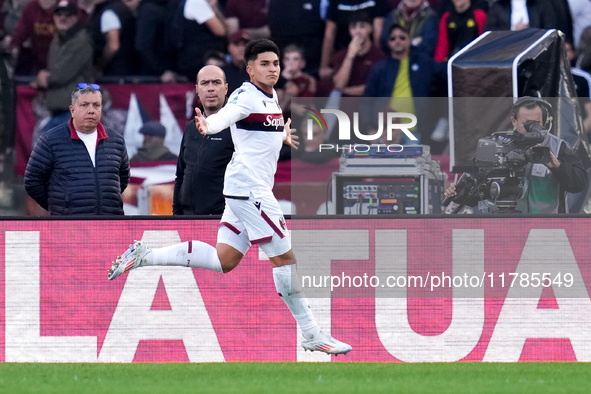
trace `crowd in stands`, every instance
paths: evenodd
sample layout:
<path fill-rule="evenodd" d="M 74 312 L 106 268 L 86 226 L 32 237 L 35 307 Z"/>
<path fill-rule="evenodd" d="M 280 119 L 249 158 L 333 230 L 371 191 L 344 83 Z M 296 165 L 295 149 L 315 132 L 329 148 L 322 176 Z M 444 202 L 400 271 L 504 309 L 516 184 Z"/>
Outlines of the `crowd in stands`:
<path fill-rule="evenodd" d="M 30 77 L 32 86 L 59 97 L 61 92 L 70 92 L 77 82 L 149 80 L 165 83 L 194 82 L 198 69 L 209 64 L 219 65 L 225 71 L 231 92 L 247 79 L 243 62 L 244 45 L 253 38 L 271 38 L 282 51 L 284 72 L 276 87 L 282 104 L 294 97 L 360 97 L 364 96 L 407 97 L 446 96 L 445 75 L 441 76 L 434 62 L 443 63 L 486 30 L 518 30 L 527 28 L 558 29 L 564 33 L 571 50 L 572 66 L 583 72 L 591 71 L 591 2 L 586 0 L 206 0 L 0 0 L 0 51 L 9 57 L 13 75 Z M 59 122 L 69 103 L 57 100 L 50 111 Z M 422 143 L 430 143 L 430 136 L 424 134 Z M 408 45 L 402 45 L 403 35 L 409 38 Z M 91 54 L 83 48 L 92 48 Z"/>

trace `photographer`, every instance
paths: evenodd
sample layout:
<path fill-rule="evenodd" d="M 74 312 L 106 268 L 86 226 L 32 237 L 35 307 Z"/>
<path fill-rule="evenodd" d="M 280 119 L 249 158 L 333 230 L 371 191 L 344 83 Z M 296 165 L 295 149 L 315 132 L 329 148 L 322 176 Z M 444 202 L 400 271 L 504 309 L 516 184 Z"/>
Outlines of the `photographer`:
<path fill-rule="evenodd" d="M 452 184 L 445 192 L 444 206 L 453 201 L 462 205 L 479 206 L 479 211 L 502 211 L 500 190 L 510 190 L 514 193 L 507 200 L 515 199 L 517 212 L 532 213 L 567 213 L 566 192 L 575 193 L 582 191 L 587 186 L 587 173 L 580 160 L 573 152 L 565 141 L 550 133 L 552 107 L 548 102 L 540 98 L 530 97 L 522 97 L 515 102 L 511 111 L 511 121 L 514 129 L 513 133 L 495 133 L 489 141 L 493 141 L 499 146 L 519 147 L 508 152 L 505 157 L 506 162 L 515 165 L 510 168 L 511 176 L 497 177 L 493 172 L 480 169 L 478 174 L 466 174 L 458 181 L 458 185 Z M 493 204 L 483 202 L 487 199 L 494 200 Z M 520 160 L 512 161 L 514 156 L 521 156 Z M 482 173 L 486 174 L 483 182 Z"/>

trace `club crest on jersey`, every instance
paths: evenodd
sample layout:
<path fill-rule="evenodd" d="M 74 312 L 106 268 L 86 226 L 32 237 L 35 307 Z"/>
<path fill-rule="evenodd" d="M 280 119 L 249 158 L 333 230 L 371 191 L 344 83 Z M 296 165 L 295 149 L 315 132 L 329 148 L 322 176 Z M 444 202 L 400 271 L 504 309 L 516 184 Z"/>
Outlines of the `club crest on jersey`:
<path fill-rule="evenodd" d="M 259 210 L 260 210 L 261 202 L 259 201 L 255 201 L 257 202 L 254 202 L 255 207 Z"/>

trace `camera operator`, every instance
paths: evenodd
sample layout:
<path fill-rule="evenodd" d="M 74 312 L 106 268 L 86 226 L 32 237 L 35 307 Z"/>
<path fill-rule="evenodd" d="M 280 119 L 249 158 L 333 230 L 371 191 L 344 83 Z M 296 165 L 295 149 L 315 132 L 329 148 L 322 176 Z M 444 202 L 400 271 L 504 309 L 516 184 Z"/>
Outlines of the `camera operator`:
<path fill-rule="evenodd" d="M 521 141 L 528 149 L 525 153 L 526 160 L 524 176 L 521 182 L 522 192 L 516 203 L 520 212 L 529 213 L 568 213 L 568 206 L 566 202 L 566 192 L 575 193 L 583 191 L 587 184 L 587 173 L 581 161 L 573 152 L 565 141 L 550 133 L 552 107 L 548 102 L 540 98 L 532 97 L 522 97 L 515 102 L 511 111 L 511 120 L 515 134 L 514 140 Z M 458 193 L 462 193 L 459 183 L 472 183 L 475 187 L 471 190 L 477 190 L 477 179 L 468 173 L 463 181 L 461 178 L 456 189 L 456 184 L 452 184 L 445 192 L 446 201 L 453 201 L 458 202 Z M 483 198 L 483 193 L 475 192 L 470 194 L 460 203 L 471 206 L 479 205 L 479 211 L 484 211 L 483 207 L 488 205 L 479 203 Z M 532 135 L 538 135 L 543 142 L 527 144 L 527 139 Z M 490 209 L 490 203 L 487 211 L 494 212 L 498 207 Z M 492 136 L 498 140 L 506 137 Z M 526 145 L 536 145 L 533 149 Z"/>

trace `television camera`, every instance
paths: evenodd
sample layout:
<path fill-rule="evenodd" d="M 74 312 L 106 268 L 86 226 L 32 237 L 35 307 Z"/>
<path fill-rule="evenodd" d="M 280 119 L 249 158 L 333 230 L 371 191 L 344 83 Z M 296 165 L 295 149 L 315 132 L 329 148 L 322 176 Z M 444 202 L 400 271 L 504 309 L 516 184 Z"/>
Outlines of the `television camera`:
<path fill-rule="evenodd" d="M 543 142 L 548 132 L 538 122 L 531 120 L 524 123 L 525 133 L 521 133 L 514 131 L 500 131 L 494 133 L 489 137 L 479 139 L 473 161 L 473 171 L 462 175 L 456 184 L 456 195 L 445 199 L 442 203 L 446 208 L 452 201 L 458 204 L 452 213 L 457 213 L 466 205 L 475 205 L 478 201 L 491 200 L 496 207 L 495 213 L 517 212 L 517 202 L 524 194 L 523 179 L 526 175 L 527 163 L 548 163 L 551 159 L 549 147 L 536 145 Z"/>

